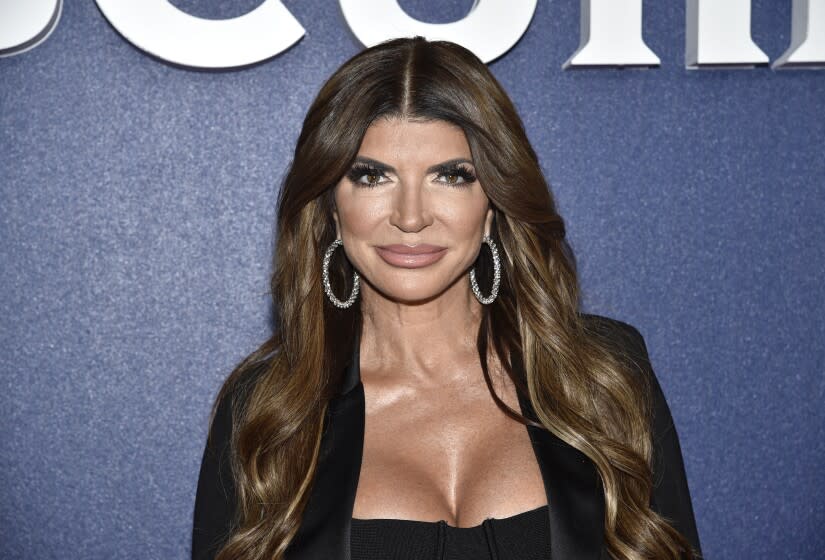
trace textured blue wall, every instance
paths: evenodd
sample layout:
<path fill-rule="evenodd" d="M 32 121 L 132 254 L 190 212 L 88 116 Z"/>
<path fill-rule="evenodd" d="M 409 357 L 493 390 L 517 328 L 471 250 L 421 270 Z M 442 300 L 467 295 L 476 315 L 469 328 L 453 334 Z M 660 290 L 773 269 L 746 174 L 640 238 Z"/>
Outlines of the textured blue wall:
<path fill-rule="evenodd" d="M 286 0 L 286 4 L 309 32 L 291 51 L 241 72 L 199 72 L 172 67 L 142 53 L 116 34 L 91 1 L 67 3 L 55 34 L 33 51 L 0 61 L 0 416 L 0 558 L 187 558 L 195 486 L 211 400 L 233 365 L 268 335 L 270 309 L 266 294 L 276 193 L 310 101 L 325 78 L 359 48 L 333 0 Z M 641 329 L 678 425 L 703 546 L 709 559 L 821 559 L 825 551 L 825 410 L 825 348 L 825 192 L 825 72 L 753 70 L 686 71 L 683 66 L 684 5 L 645 2 L 645 39 L 662 60 L 661 69 L 561 71 L 560 65 L 578 46 L 578 1 L 541 1 L 524 39 L 490 67 L 515 99 L 558 200 L 580 263 L 587 310 L 623 319 Z M 753 39 L 775 60 L 790 43 L 790 2 L 754 1 Z M 401 2 L 412 15 L 431 21 L 451 21 L 467 13 L 472 0 L 445 2 L 435 11 L 424 0 Z M 260 2 L 176 1 L 177 6 L 204 17 L 237 16 Z"/>

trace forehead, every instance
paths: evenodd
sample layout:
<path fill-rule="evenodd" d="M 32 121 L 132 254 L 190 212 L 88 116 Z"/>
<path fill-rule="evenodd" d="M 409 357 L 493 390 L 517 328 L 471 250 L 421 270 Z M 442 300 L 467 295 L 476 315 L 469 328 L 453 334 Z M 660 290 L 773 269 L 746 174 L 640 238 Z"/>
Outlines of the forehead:
<path fill-rule="evenodd" d="M 396 118 L 389 119 L 381 118 L 371 124 L 364 135 L 359 152 L 360 155 L 380 160 L 386 163 L 398 162 L 402 160 L 420 161 L 424 163 L 460 157 L 471 158 L 471 151 L 463 130 L 455 124 L 443 120 L 418 121 Z"/>

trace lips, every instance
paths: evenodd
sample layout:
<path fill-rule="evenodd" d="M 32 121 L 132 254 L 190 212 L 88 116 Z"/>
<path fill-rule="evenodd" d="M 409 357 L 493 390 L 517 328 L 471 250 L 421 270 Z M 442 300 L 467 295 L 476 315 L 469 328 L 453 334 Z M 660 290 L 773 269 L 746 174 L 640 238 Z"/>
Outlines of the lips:
<path fill-rule="evenodd" d="M 419 244 L 412 246 L 400 244 L 390 244 L 392 245 L 378 246 L 375 247 L 376 251 L 381 258 L 390 265 L 402 268 L 418 268 L 428 266 L 440 260 L 446 253 L 447 248 L 429 244 Z"/>

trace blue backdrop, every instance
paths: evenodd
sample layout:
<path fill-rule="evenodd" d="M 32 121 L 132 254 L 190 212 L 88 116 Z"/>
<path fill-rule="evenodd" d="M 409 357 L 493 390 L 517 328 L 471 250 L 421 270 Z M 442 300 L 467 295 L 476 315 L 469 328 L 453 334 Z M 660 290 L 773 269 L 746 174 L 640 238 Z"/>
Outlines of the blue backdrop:
<path fill-rule="evenodd" d="M 230 369 L 268 335 L 270 311 L 267 289 L 276 195 L 309 103 L 326 77 L 359 49 L 334 0 L 284 1 L 308 32 L 293 48 L 265 63 L 232 72 L 202 72 L 173 67 L 144 54 L 119 36 L 91 1 L 66 3 L 58 28 L 44 44 L 22 55 L 0 60 L 0 419 L 0 558 L 187 558 L 195 487 L 212 399 Z M 643 333 L 678 426 L 703 547 L 709 559 L 821 559 L 825 553 L 825 381 L 825 287 L 825 156 L 825 71 L 684 70 L 684 4 L 645 2 L 644 39 L 663 61 L 660 69 L 561 71 L 561 65 L 578 46 L 579 1 L 540 1 L 531 25 L 518 45 L 490 66 L 517 104 L 556 196 L 579 260 L 587 310 L 628 321 Z M 790 43 L 790 1 L 753 4 L 753 38 L 773 61 Z M 400 2 L 411 15 L 429 21 L 453 21 L 467 13 L 473 0 L 430 3 L 408 0 Z M 193 15 L 218 18 L 240 15 L 261 2 L 175 1 Z"/>

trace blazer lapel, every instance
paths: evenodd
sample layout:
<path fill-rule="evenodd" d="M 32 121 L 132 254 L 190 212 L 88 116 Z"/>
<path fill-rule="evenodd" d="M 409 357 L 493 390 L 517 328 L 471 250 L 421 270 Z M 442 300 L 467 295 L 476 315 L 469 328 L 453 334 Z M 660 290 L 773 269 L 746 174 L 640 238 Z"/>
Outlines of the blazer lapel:
<path fill-rule="evenodd" d="M 360 379 L 359 362 L 360 339 L 356 337 L 351 361 L 344 371 L 340 392 L 330 401 L 319 453 L 319 462 L 310 496 L 299 530 L 286 552 L 287 560 L 351 559 L 350 546 L 351 520 L 362 460 L 365 419 L 364 389 Z M 552 560 L 598 560 L 603 551 L 604 502 L 599 478 L 595 466 L 585 455 L 546 430 L 527 425 L 528 434 L 542 475 L 549 507 L 551 554 Z M 537 422 L 530 400 L 519 395 L 519 404 L 523 415 Z M 522 361 L 513 355 L 513 367 L 523 376 Z"/>
<path fill-rule="evenodd" d="M 340 392 L 329 402 L 319 454 L 319 462 L 309 499 L 299 530 L 286 552 L 287 560 L 351 560 L 350 541 L 351 520 L 362 460 L 365 419 L 365 407 L 364 392 L 359 373 L 359 340 L 356 336 L 352 358 L 344 372 Z"/>
<path fill-rule="evenodd" d="M 551 554 L 552 560 L 598 560 L 603 553 L 604 503 L 600 480 L 594 464 L 582 453 L 547 430 L 531 426 L 526 426 L 543 479 L 549 507 Z M 519 394 L 519 402 L 522 414 L 528 418 L 538 421 L 529 399 Z M 511 360 L 516 371 L 524 379 L 523 367 L 519 358 L 511 355 Z"/>

